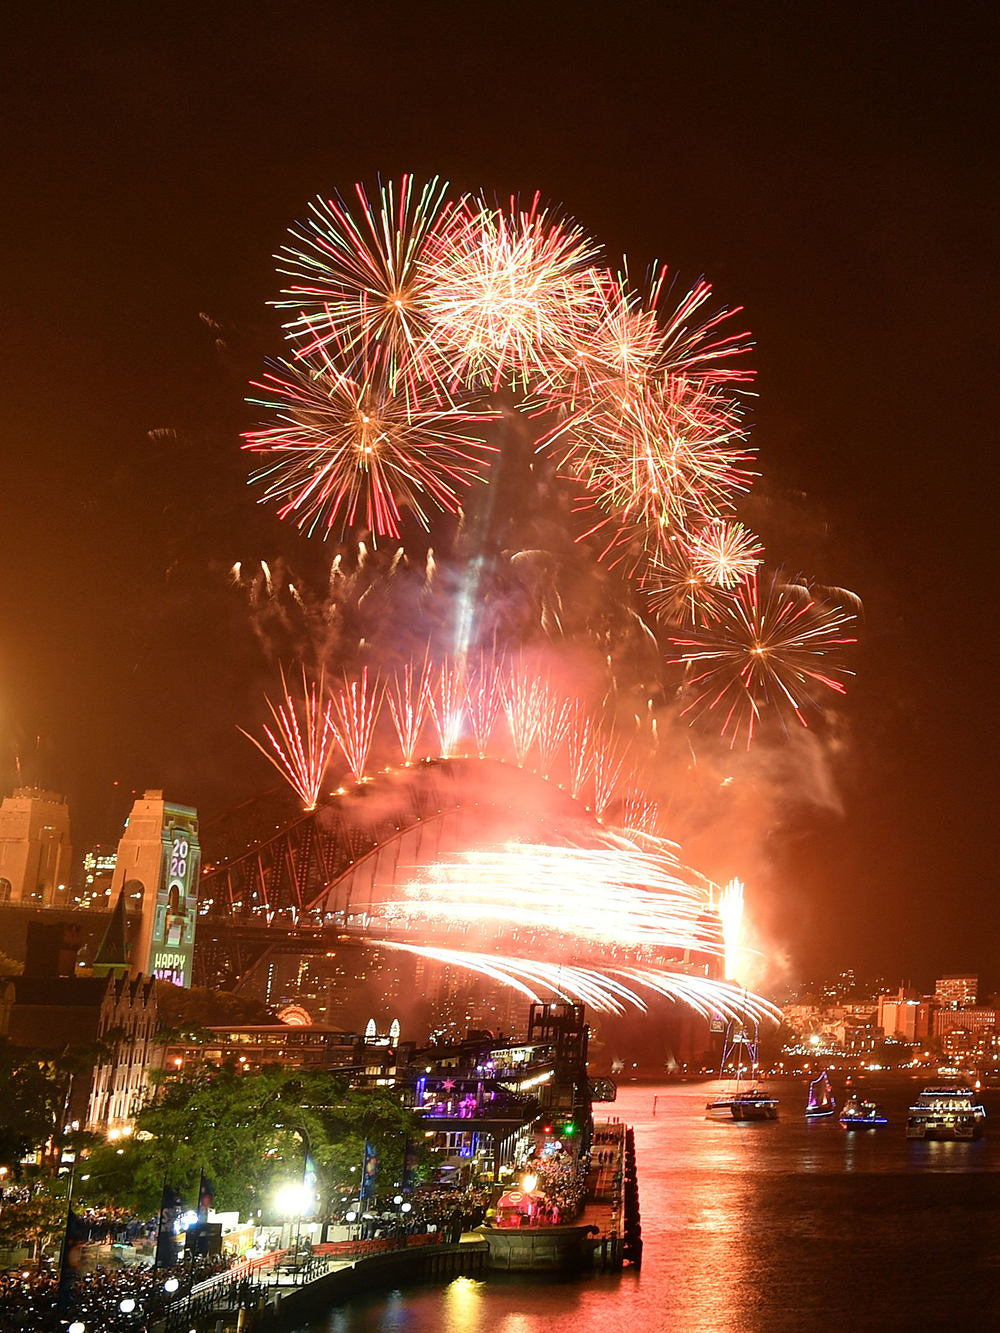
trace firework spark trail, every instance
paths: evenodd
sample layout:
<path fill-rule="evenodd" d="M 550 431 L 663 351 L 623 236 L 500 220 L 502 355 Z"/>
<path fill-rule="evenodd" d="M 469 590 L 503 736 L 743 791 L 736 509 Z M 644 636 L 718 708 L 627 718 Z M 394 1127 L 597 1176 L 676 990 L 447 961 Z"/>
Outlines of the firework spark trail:
<path fill-rule="evenodd" d="M 706 913 L 706 891 L 683 880 L 677 862 L 668 855 L 645 852 L 623 840 L 618 846 L 596 849 L 515 843 L 463 853 L 427 867 L 421 876 L 402 886 L 403 897 L 391 897 L 380 907 L 380 916 L 395 926 L 418 923 L 423 936 L 428 922 L 466 933 L 489 926 L 505 936 L 523 937 L 526 932 L 570 938 L 577 947 L 585 944 L 614 949 L 664 949 L 722 956 L 721 936 Z"/>
<path fill-rule="evenodd" d="M 441 757 L 448 758 L 453 756 L 460 741 L 464 722 L 465 672 L 460 663 L 450 662 L 446 659 L 439 672 L 436 693 L 428 692 L 429 705 L 439 739 Z"/>
<path fill-rule="evenodd" d="M 355 782 L 361 782 L 364 777 L 382 697 L 377 678 L 370 682 L 366 666 L 358 679 L 349 680 L 345 677 L 344 686 L 333 696 L 331 724 L 334 735 Z"/>
<path fill-rule="evenodd" d="M 615 796 L 624 763 L 624 754 L 619 754 L 617 747 L 613 741 L 595 738 L 593 748 L 594 759 L 593 768 L 594 792 L 594 808 L 598 818 L 602 817 Z"/>
<path fill-rule="evenodd" d="M 277 706 L 264 696 L 275 722 L 275 732 L 265 725 L 263 729 L 271 747 L 270 751 L 249 733 L 239 728 L 246 735 L 300 796 L 306 810 L 315 809 L 329 760 L 334 738 L 331 732 L 328 707 L 325 698 L 325 680 L 321 671 L 318 681 L 310 684 L 304 668 L 302 672 L 303 688 L 303 723 L 299 723 L 299 707 L 289 688 L 282 667 L 281 676 L 283 701 Z"/>
<path fill-rule="evenodd" d="M 740 1020 L 749 1017 L 758 1021 L 780 1023 L 782 1016 L 779 1008 L 759 995 L 746 991 L 728 983 L 692 974 L 679 973 L 649 968 L 612 969 L 612 974 L 635 986 L 647 987 L 657 993 L 692 1007 L 704 1017 L 711 1019 L 715 1013 L 720 1012 L 729 1019 Z"/>
<path fill-rule="evenodd" d="M 378 344 L 383 350 L 390 394 L 402 392 L 413 411 L 426 399 L 424 386 L 430 385 L 439 399 L 446 398 L 440 386 L 447 368 L 430 335 L 427 306 L 430 287 L 422 262 L 429 248 L 444 245 L 456 212 L 445 200 L 447 185 L 435 177 L 419 191 L 410 175 L 404 175 L 397 191 L 392 182 L 379 188 L 377 200 L 371 200 L 362 185 L 357 184 L 358 215 L 342 197 L 313 202 L 307 220 L 291 231 L 295 243 L 281 248 L 278 271 L 294 279 L 276 306 L 295 312 L 285 331 L 300 346 L 298 355 L 305 358 L 332 346 L 348 374 L 358 375 L 367 348 Z"/>
<path fill-rule="evenodd" d="M 538 733 L 541 718 L 542 692 L 540 682 L 531 672 L 522 658 L 512 666 L 504 691 L 504 707 L 518 767 L 523 765 Z"/>
<path fill-rule="evenodd" d="M 690 545 L 690 560 L 694 575 L 720 588 L 733 589 L 743 580 L 751 575 L 761 563 L 763 548 L 758 538 L 736 520 L 715 520 L 694 535 Z"/>
<path fill-rule="evenodd" d="M 279 423 L 244 433 L 244 449 L 267 456 L 251 479 L 265 486 L 263 500 L 279 501 L 278 517 L 289 517 L 310 534 L 338 529 L 341 534 L 361 522 L 377 536 L 399 538 L 403 509 L 408 509 L 425 529 L 429 529 L 429 509 L 458 512 L 460 490 L 483 478 L 484 457 L 495 451 L 471 427 L 496 416 L 495 412 L 472 405 L 439 404 L 428 391 L 417 403 L 391 391 L 377 350 L 350 375 L 328 360 L 297 364 L 279 363 L 279 372 L 254 385 L 266 396 L 248 400 L 275 413 Z"/>
<path fill-rule="evenodd" d="M 577 225 L 557 218 L 541 206 L 537 194 L 529 210 L 522 210 L 513 199 L 509 214 L 484 202 L 467 206 L 465 226 L 449 228 L 445 243 L 434 245 L 421 265 L 428 282 L 431 335 L 436 345 L 450 350 L 450 360 L 457 380 L 486 382 L 495 389 L 508 380 L 525 385 L 543 374 L 556 349 L 565 349 L 574 321 L 595 302 L 595 291 L 587 269 L 597 250 Z"/>
<path fill-rule="evenodd" d="M 513 988 L 536 1003 L 547 993 L 572 1002 L 585 1002 L 598 1012 L 624 1014 L 628 1005 L 644 1013 L 649 1008 L 636 989 L 644 987 L 673 1001 L 689 1005 L 708 1019 L 718 1011 L 731 1018 L 781 1021 L 781 1011 L 762 997 L 723 983 L 695 975 L 644 968 L 610 970 L 609 974 L 574 965 L 545 963 L 500 955 L 431 946 L 372 940 L 373 945 L 404 951 L 442 964 L 463 968 Z"/>
<path fill-rule="evenodd" d="M 721 720 L 722 736 L 729 735 L 732 746 L 743 729 L 749 749 L 757 719 L 767 710 L 774 710 L 782 719 L 790 714 L 806 727 L 805 708 L 819 708 L 820 687 L 843 695 L 845 688 L 838 676 L 851 674 L 829 655 L 856 640 L 843 634 L 856 618 L 838 606 L 824 605 L 802 588 L 781 583 L 775 575 L 762 586 L 757 572 L 738 587 L 734 596 L 725 600 L 704 626 L 694 626 L 691 637 L 671 639 L 681 651 L 672 661 L 696 668 L 687 685 L 694 697 L 680 715 L 712 715 Z"/>
<path fill-rule="evenodd" d="M 536 741 L 542 772 L 548 774 L 566 738 L 574 713 L 574 703 L 566 699 L 561 700 L 555 695 L 550 686 L 546 684 L 541 687 L 539 722 L 536 733 Z"/>
<path fill-rule="evenodd" d="M 640 790 L 634 789 L 625 799 L 623 815 L 623 826 L 627 832 L 655 836 L 657 832 L 659 816 L 659 803 L 644 796 Z"/>
<path fill-rule="evenodd" d="M 736 981 L 742 940 L 742 927 L 744 904 L 744 885 L 739 879 L 734 878 L 729 881 L 721 892 L 718 907 L 718 912 L 722 927 L 725 958 L 725 975 L 727 980 Z"/>
<path fill-rule="evenodd" d="M 423 945 L 371 940 L 373 944 L 403 951 L 444 964 L 469 970 L 513 988 L 536 1003 L 542 998 L 540 992 L 550 993 L 564 1000 L 587 1003 L 598 1012 L 624 1014 L 626 1001 L 645 1013 L 646 1006 L 641 997 L 622 983 L 595 970 L 572 965 L 556 964 L 501 955 Z"/>
<path fill-rule="evenodd" d="M 429 687 L 426 658 L 418 678 L 413 663 L 408 663 L 394 674 L 391 685 L 387 686 L 385 693 L 404 761 L 408 766 L 413 764 L 427 712 Z"/>
<path fill-rule="evenodd" d="M 503 704 L 504 693 L 503 688 L 502 667 L 488 663 L 481 653 L 479 665 L 471 676 L 466 687 L 466 706 L 478 754 L 481 759 L 485 756 L 498 714 Z"/>
<path fill-rule="evenodd" d="M 578 707 L 567 737 L 567 746 L 569 762 L 569 781 L 570 793 L 574 799 L 580 799 L 592 772 L 596 758 L 593 741 L 590 717 L 581 713 L 582 709 Z"/>

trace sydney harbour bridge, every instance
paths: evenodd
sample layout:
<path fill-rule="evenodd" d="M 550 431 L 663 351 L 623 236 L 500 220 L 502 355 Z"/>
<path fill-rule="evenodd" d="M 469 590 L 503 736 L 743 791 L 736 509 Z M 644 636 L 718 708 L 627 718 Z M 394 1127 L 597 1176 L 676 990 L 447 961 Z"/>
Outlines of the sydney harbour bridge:
<path fill-rule="evenodd" d="M 595 814 L 552 780 L 496 759 L 450 758 L 383 770 L 368 780 L 330 794 L 315 810 L 303 812 L 286 790 L 271 791 L 201 826 L 204 851 L 194 969 L 194 983 L 238 991 L 267 960 L 278 954 L 322 954 L 338 944 L 393 937 L 379 911 L 423 866 L 488 842 L 585 843 L 602 832 Z"/>

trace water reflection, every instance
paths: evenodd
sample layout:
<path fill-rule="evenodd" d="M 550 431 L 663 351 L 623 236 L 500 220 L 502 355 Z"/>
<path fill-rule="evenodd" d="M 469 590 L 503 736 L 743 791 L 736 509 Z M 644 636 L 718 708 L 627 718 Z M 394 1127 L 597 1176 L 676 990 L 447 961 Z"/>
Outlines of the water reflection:
<path fill-rule="evenodd" d="M 832 1321 L 879 1333 L 950 1328 L 976 1314 L 1000 1267 L 1000 1137 L 973 1143 L 930 1143 L 905 1140 L 905 1111 L 913 1090 L 908 1084 L 876 1089 L 892 1120 L 886 1130 L 848 1135 L 835 1120 L 806 1123 L 804 1083 L 781 1085 L 781 1119 L 760 1124 L 709 1122 L 703 1113 L 712 1085 L 623 1088 L 613 1111 L 635 1127 L 644 1243 L 643 1270 L 558 1282 L 497 1277 L 482 1281 L 468 1278 L 351 1303 L 312 1326 L 312 1333 L 585 1333 L 793 1333 Z"/>

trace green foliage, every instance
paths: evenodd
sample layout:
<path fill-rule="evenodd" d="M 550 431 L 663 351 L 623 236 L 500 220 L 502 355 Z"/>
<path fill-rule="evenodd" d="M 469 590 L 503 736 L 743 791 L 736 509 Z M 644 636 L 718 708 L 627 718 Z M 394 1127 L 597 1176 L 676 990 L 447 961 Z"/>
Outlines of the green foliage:
<path fill-rule="evenodd" d="M 158 1207 L 165 1178 L 193 1205 L 202 1169 L 214 1182 L 216 1209 L 269 1215 L 274 1194 L 280 1184 L 301 1179 L 307 1150 L 316 1164 L 321 1206 L 358 1187 L 365 1137 L 378 1146 L 383 1181 L 390 1183 L 400 1179 L 406 1137 L 419 1135 L 413 1115 L 400 1106 L 391 1089 L 353 1090 L 340 1076 L 269 1066 L 248 1076 L 231 1066 L 208 1066 L 161 1083 L 158 1097 L 140 1112 L 132 1137 L 98 1147 L 89 1158 L 88 1202 L 100 1198 L 149 1214 Z"/>
<path fill-rule="evenodd" d="M 21 975 L 23 971 L 23 963 L 16 961 L 0 951 L 0 978 L 6 978 Z"/>
<path fill-rule="evenodd" d="M 44 1250 L 54 1250 L 61 1242 L 66 1223 L 67 1207 L 65 1200 L 53 1196 L 40 1189 L 24 1200 L 16 1200 L 5 1203 L 0 1211 L 0 1248 L 15 1248 L 40 1244 Z"/>
<path fill-rule="evenodd" d="M 16 1174 L 22 1158 L 43 1146 L 53 1134 L 62 1091 L 61 1084 L 49 1067 L 4 1040 L 0 1040 L 0 1163 Z"/>
<path fill-rule="evenodd" d="M 166 1032 L 188 1032 L 206 1027 L 230 1024 L 235 1026 L 272 1023 L 276 1021 L 274 1015 L 259 1000 L 201 987 L 182 988 L 165 981 L 157 981 L 156 992 L 159 1026 Z"/>

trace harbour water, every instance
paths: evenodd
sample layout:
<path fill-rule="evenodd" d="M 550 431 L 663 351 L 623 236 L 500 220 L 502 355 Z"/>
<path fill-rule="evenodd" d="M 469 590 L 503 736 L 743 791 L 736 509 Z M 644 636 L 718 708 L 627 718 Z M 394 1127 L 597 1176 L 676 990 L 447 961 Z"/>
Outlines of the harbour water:
<path fill-rule="evenodd" d="M 310 1326 L 308 1333 L 606 1333 L 798 1333 L 822 1327 L 890 1333 L 932 1333 L 969 1324 L 992 1328 L 1000 1273 L 1000 1111 L 980 1142 L 928 1143 L 905 1139 L 905 1108 L 926 1079 L 865 1083 L 865 1091 L 883 1104 L 891 1119 L 886 1130 L 848 1134 L 834 1120 L 805 1121 L 806 1079 L 770 1083 L 782 1100 L 779 1121 L 743 1125 L 705 1120 L 705 1102 L 720 1085 L 624 1085 L 609 1111 L 635 1127 L 644 1246 L 643 1269 L 562 1281 L 458 1278 L 443 1286 L 416 1287 L 353 1301 Z M 834 1091 L 842 1104 L 844 1086 L 834 1077 Z M 983 1097 L 989 1115 L 995 1099 Z"/>

